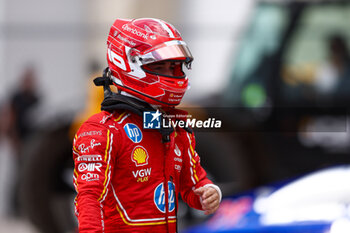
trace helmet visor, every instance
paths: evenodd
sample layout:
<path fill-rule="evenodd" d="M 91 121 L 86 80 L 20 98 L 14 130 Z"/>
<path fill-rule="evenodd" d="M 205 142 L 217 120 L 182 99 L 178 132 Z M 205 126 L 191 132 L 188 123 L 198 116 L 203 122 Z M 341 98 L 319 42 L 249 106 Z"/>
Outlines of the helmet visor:
<path fill-rule="evenodd" d="M 182 69 L 182 64 L 185 62 L 181 60 L 163 60 L 165 61 L 161 61 L 148 64 L 142 66 L 142 69 L 146 72 L 151 74 L 163 76 L 173 78 L 179 78 L 181 79 L 186 77 L 186 76 Z"/>
<path fill-rule="evenodd" d="M 140 62 L 144 65 L 160 61 L 169 60 L 183 60 L 187 68 L 190 69 L 190 65 L 193 60 L 193 57 L 189 49 L 186 44 L 182 41 L 169 41 L 171 42 L 166 42 L 160 47 L 150 52 L 143 55 L 137 55 L 138 58 Z"/>

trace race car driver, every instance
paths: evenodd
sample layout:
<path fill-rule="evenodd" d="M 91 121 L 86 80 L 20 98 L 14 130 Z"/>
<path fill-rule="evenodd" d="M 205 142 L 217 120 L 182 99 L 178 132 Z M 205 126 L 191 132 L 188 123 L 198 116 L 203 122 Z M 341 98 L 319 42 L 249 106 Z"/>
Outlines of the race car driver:
<path fill-rule="evenodd" d="M 103 76 L 94 80 L 95 84 L 104 88 L 105 97 L 102 103 L 101 112 L 89 118 L 76 133 L 73 146 L 73 156 L 75 167 L 73 180 L 77 194 L 75 203 L 80 232 L 177 232 L 177 218 L 178 194 L 180 193 L 183 200 L 191 207 L 205 211 L 205 214 L 212 214 L 218 209 L 221 198 L 221 190 L 207 178 L 205 170 L 200 166 L 200 159 L 195 150 L 195 138 L 191 128 L 163 127 L 160 122 L 163 113 L 173 117 L 171 122 L 184 118 L 186 112 L 176 109 L 188 87 L 188 79 L 183 71 L 183 66 L 190 68 L 193 57 L 178 31 L 170 24 L 161 20 L 150 18 L 132 19 L 117 19 L 111 27 L 107 42 L 107 58 L 108 66 L 105 70 Z M 118 93 L 112 92 L 109 87 L 113 83 L 118 89 Z"/>

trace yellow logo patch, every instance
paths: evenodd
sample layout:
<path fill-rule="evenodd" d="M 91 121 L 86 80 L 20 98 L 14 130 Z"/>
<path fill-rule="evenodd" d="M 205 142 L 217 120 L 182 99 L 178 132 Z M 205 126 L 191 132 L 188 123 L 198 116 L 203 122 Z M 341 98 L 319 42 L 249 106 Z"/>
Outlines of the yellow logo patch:
<path fill-rule="evenodd" d="M 131 157 L 132 161 L 134 162 L 136 166 L 143 166 L 148 164 L 148 160 L 149 156 L 145 148 L 141 146 L 136 146 L 133 151 Z"/>

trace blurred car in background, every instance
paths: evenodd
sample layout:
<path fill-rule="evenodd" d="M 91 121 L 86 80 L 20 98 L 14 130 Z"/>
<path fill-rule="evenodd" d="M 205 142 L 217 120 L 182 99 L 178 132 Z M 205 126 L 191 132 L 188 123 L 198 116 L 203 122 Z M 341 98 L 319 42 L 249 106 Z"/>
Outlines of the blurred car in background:
<path fill-rule="evenodd" d="M 227 64 L 228 69 L 232 69 L 231 77 L 226 89 L 214 97 L 198 101 L 207 104 L 199 109 L 209 116 L 223 121 L 223 129 L 211 132 L 197 130 L 197 150 L 202 158 L 202 164 L 216 183 L 222 188 L 225 197 L 266 184 L 301 175 L 328 166 L 350 163 L 350 136 L 348 126 L 347 110 L 350 103 L 350 93 L 349 58 L 346 49 L 350 42 L 350 28 L 348 24 L 350 17 L 350 3 L 346 1 L 258 1 L 249 25 L 241 40 L 241 46 L 232 63 Z M 26 143 L 26 156 L 21 173 L 20 193 L 22 206 L 29 219 L 43 232 L 57 233 L 64 232 L 73 232 L 76 226 L 74 215 L 73 199 L 75 194 L 72 184 L 73 163 L 71 152 L 72 139 L 68 136 L 72 130 L 72 125 L 76 126 L 80 123 L 73 120 L 73 117 L 57 117 L 47 122 L 39 122 L 39 130 L 36 136 Z M 244 213 L 251 210 L 255 197 L 239 202 Z M 179 209 L 179 214 L 193 223 L 199 218 L 192 212 L 183 213 Z M 257 222 L 258 214 L 250 211 Z M 336 51 L 346 51 L 334 56 Z M 327 225 L 321 223 L 320 229 Z M 336 45 L 331 44 L 334 39 Z"/>
<path fill-rule="evenodd" d="M 350 166 L 339 166 L 318 171 L 307 175 L 282 185 L 276 185 L 261 187 L 248 194 L 227 198 L 223 201 L 218 211 L 205 223 L 200 226 L 189 228 L 185 233 L 252 233 L 256 232 L 263 233 L 283 232 L 290 233 L 341 233 L 350 232 L 350 184 L 348 181 L 350 178 Z"/>
<path fill-rule="evenodd" d="M 347 23 L 350 18 L 350 1 L 325 1 L 259 1 L 252 15 L 251 21 L 241 40 L 241 44 L 228 69 L 232 69 L 230 80 L 223 92 L 202 102 L 213 107 L 205 108 L 209 117 L 223 120 L 223 129 L 217 133 L 197 133 L 198 151 L 202 157 L 204 166 L 208 166 L 208 171 L 220 171 L 217 177 L 220 181 L 230 181 L 236 184 L 235 189 L 228 190 L 227 194 L 256 187 L 268 183 L 307 173 L 321 168 L 350 162 L 350 140 L 348 112 L 350 104 L 350 61 L 348 48 L 350 44 L 350 28 Z M 223 155 L 218 155 L 217 141 L 225 141 Z M 225 172 L 231 169 L 238 172 Z"/>

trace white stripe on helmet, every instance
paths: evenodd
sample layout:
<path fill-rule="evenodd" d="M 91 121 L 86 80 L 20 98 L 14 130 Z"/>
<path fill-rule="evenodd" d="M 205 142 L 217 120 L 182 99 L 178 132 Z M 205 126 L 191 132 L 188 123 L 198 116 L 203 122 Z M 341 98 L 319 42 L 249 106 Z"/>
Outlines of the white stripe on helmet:
<path fill-rule="evenodd" d="M 156 21 L 160 24 L 161 24 L 161 25 L 163 28 L 164 29 L 168 32 L 170 37 L 172 38 L 176 38 L 175 37 L 172 31 L 169 27 L 170 26 L 168 26 L 163 22 L 157 19 L 153 19 Z"/>

